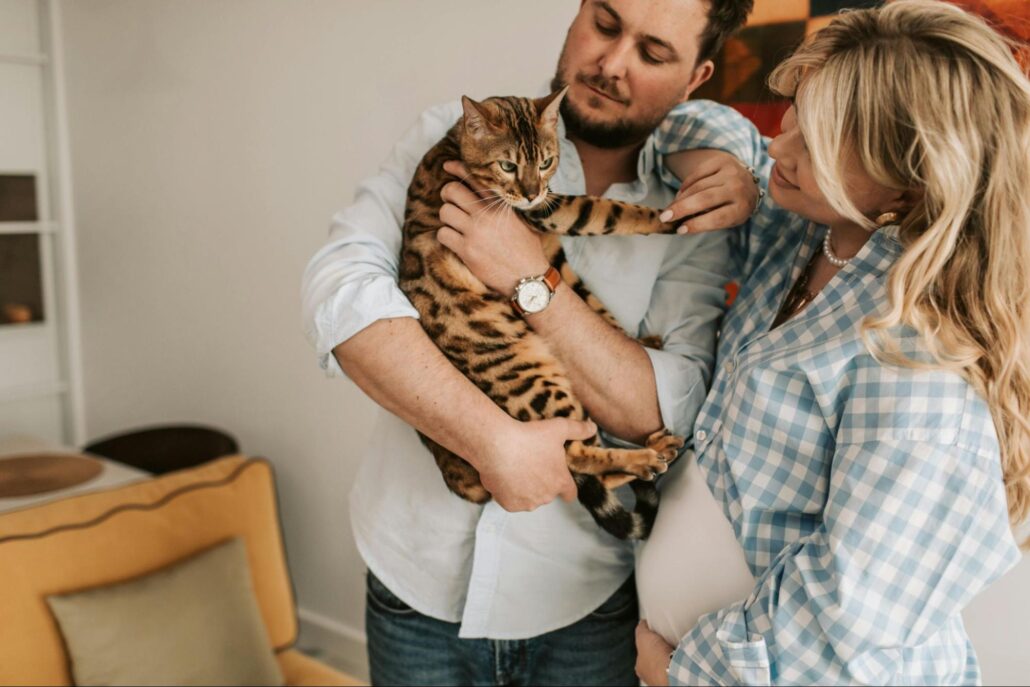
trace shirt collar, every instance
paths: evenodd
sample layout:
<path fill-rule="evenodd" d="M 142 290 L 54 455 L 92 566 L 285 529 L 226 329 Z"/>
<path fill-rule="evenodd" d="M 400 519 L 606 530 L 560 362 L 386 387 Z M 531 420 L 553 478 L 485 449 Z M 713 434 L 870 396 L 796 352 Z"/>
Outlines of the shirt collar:
<path fill-rule="evenodd" d="M 640 193 L 642 198 L 648 193 L 649 179 L 656 171 L 656 164 L 659 158 L 656 149 L 655 134 L 651 133 L 647 138 L 638 154 L 637 163 L 637 180 L 629 184 L 640 184 Z M 569 146 L 575 146 L 567 137 L 566 127 L 563 118 L 559 115 L 557 132 L 560 140 L 564 142 Z M 538 97 L 542 97 L 550 93 L 549 85 L 546 85 Z"/>

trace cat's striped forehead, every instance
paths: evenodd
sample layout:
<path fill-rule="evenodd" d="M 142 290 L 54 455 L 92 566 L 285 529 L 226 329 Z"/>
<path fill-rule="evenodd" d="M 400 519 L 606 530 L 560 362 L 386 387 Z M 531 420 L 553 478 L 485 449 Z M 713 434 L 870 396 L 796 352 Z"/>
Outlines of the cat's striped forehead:
<path fill-rule="evenodd" d="M 553 139 L 556 134 L 553 127 L 549 127 L 542 123 L 533 101 L 519 97 L 494 97 L 485 101 L 494 106 L 498 121 L 502 128 L 508 132 L 521 154 L 529 159 L 536 157 L 542 145 Z"/>

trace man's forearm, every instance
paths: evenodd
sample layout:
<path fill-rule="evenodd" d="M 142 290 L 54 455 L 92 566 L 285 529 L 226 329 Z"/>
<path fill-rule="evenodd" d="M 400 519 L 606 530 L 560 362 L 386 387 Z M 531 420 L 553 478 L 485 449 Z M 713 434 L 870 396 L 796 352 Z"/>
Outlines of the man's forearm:
<path fill-rule="evenodd" d="M 373 400 L 443 446 L 462 457 L 481 470 L 479 459 L 487 450 L 490 437 L 500 433 L 493 430 L 511 421 L 508 415 L 495 404 L 452 365 L 426 335 L 417 320 L 405 317 L 377 321 L 335 348 L 333 352 L 345 373 Z"/>
<path fill-rule="evenodd" d="M 663 426 L 653 369 L 649 357 L 641 345 L 607 323 L 579 298 L 569 287 L 562 283 L 558 287 L 550 304 L 542 312 L 528 316 L 527 320 L 533 329 L 544 338 L 567 370 L 577 396 L 596 423 L 615 436 L 638 443 Z"/>

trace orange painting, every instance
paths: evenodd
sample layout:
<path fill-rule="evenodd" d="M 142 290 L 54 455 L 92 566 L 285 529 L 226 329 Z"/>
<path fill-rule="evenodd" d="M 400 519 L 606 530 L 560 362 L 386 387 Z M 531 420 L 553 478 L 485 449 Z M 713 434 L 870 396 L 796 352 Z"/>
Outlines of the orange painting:
<path fill-rule="evenodd" d="M 732 106 L 751 119 L 764 134 L 772 136 L 779 132 L 779 122 L 788 104 L 767 90 L 766 81 L 773 67 L 789 55 L 805 37 L 828 24 L 836 13 L 845 8 L 872 7 L 881 4 L 873 0 L 756 0 L 755 7 L 747 26 L 727 42 L 716 61 L 716 75 L 696 92 L 695 97 L 712 99 Z M 940 0 L 952 2 L 982 16 L 999 31 L 1022 45 L 1017 50 L 1024 68 L 1030 69 L 1030 0 Z"/>

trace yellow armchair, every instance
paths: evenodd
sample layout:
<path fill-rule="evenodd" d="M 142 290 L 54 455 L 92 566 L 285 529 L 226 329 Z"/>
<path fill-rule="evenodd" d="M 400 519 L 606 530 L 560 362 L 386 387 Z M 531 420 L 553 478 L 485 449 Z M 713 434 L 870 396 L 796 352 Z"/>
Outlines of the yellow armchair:
<path fill-rule="evenodd" d="M 0 515 L 0 684 L 43 685 L 72 685 L 72 675 L 60 631 L 46 603 L 46 596 L 120 582 L 153 572 L 235 536 L 244 538 L 258 605 L 287 685 L 346 685 L 355 683 L 345 676 L 293 649 L 298 630 L 295 602 L 284 553 L 271 465 L 266 460 L 231 456 L 189 469 L 103 491 L 93 492 Z"/>

